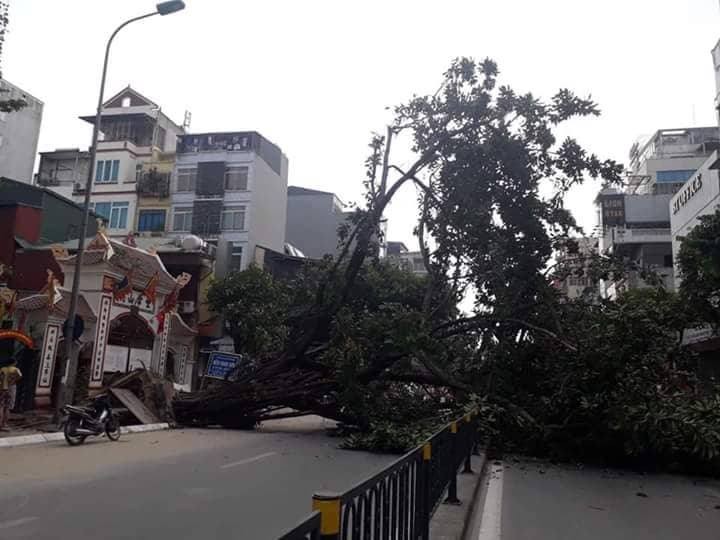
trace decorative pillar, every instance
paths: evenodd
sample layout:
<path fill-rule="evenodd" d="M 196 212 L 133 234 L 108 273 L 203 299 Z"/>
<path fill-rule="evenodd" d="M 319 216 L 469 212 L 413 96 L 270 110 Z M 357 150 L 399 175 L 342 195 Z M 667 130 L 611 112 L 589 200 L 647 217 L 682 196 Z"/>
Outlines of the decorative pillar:
<path fill-rule="evenodd" d="M 48 321 L 45 328 L 40 358 L 40 364 L 34 397 L 35 406 L 41 408 L 50 407 L 51 403 L 51 398 L 53 375 L 61 329 L 60 324 Z"/>
<path fill-rule="evenodd" d="M 178 376 L 179 384 L 185 384 L 185 379 L 186 363 L 188 351 L 188 345 L 182 345 L 181 348 L 180 360 Z"/>
<path fill-rule="evenodd" d="M 112 295 L 103 294 L 100 300 L 93 352 L 89 388 L 101 388 L 104 370 L 104 363 L 107 341 L 109 334 L 110 313 L 112 302 Z"/>
<path fill-rule="evenodd" d="M 163 378 L 165 374 L 166 358 L 167 354 L 170 325 L 170 321 L 173 313 L 166 313 L 163 320 L 163 324 L 159 354 L 158 365 L 158 374 Z"/>

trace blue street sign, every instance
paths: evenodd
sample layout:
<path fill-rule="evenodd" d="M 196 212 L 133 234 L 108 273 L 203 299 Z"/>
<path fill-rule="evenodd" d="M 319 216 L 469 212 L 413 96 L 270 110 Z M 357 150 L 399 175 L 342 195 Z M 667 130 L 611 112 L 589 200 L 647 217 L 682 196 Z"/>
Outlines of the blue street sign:
<path fill-rule="evenodd" d="M 215 351 L 210 354 L 207 367 L 206 374 L 207 377 L 221 379 L 225 379 L 230 372 L 236 368 L 243 359 L 242 355 Z"/>

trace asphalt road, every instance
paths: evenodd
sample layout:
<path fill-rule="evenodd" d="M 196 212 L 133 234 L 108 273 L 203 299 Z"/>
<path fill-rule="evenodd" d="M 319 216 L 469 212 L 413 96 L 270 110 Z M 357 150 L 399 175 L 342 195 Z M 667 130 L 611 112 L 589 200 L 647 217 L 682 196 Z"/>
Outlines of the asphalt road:
<path fill-rule="evenodd" d="M 262 432 L 247 432 L 212 430 L 184 430 L 126 435 L 116 444 L 103 439 L 89 440 L 84 446 L 71 448 L 62 443 L 12 449 L 0 449 L 0 536 L 1 540 L 166 539 L 178 540 L 189 539 L 272 539 L 306 515 L 310 510 L 312 493 L 317 490 L 343 490 L 379 469 L 394 457 L 337 450 L 338 440 L 325 436 L 319 420 L 314 422 L 290 421 L 264 427 Z"/>
<path fill-rule="evenodd" d="M 549 465 L 545 463 L 522 460 L 506 459 L 500 464 L 490 465 L 491 472 L 482 502 L 482 522 L 478 536 L 480 540 L 617 540 L 717 540 L 720 536 L 720 481 L 671 475 L 645 475 L 624 471 Z"/>

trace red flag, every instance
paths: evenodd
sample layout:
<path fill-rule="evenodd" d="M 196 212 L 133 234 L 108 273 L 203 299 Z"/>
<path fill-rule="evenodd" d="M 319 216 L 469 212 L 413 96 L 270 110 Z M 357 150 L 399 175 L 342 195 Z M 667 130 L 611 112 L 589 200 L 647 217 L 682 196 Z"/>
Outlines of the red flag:
<path fill-rule="evenodd" d="M 122 280 L 116 283 L 113 288 L 113 297 L 115 301 L 120 301 L 127 297 L 132 291 L 132 268 L 125 276 Z"/>
<path fill-rule="evenodd" d="M 159 281 L 159 276 L 157 271 L 149 280 L 144 289 L 143 294 L 151 304 L 154 304 L 156 300 L 157 290 L 157 285 Z"/>

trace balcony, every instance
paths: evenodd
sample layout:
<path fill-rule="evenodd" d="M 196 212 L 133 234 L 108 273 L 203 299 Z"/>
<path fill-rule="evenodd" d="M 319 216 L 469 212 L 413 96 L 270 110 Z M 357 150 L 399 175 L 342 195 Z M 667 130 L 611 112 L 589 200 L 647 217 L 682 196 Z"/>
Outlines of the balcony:
<path fill-rule="evenodd" d="M 165 198 L 169 197 L 170 177 L 170 173 L 159 173 L 153 170 L 151 171 L 142 173 L 136 185 L 136 190 L 139 196 Z"/>
<path fill-rule="evenodd" d="M 36 177 L 36 184 L 45 187 L 56 186 L 60 186 L 60 182 L 57 178 L 39 177 L 40 176 Z"/>
<path fill-rule="evenodd" d="M 668 228 L 621 228 L 617 227 L 614 232 L 613 242 L 617 244 L 635 244 L 658 243 L 671 243 L 671 230 Z"/>

